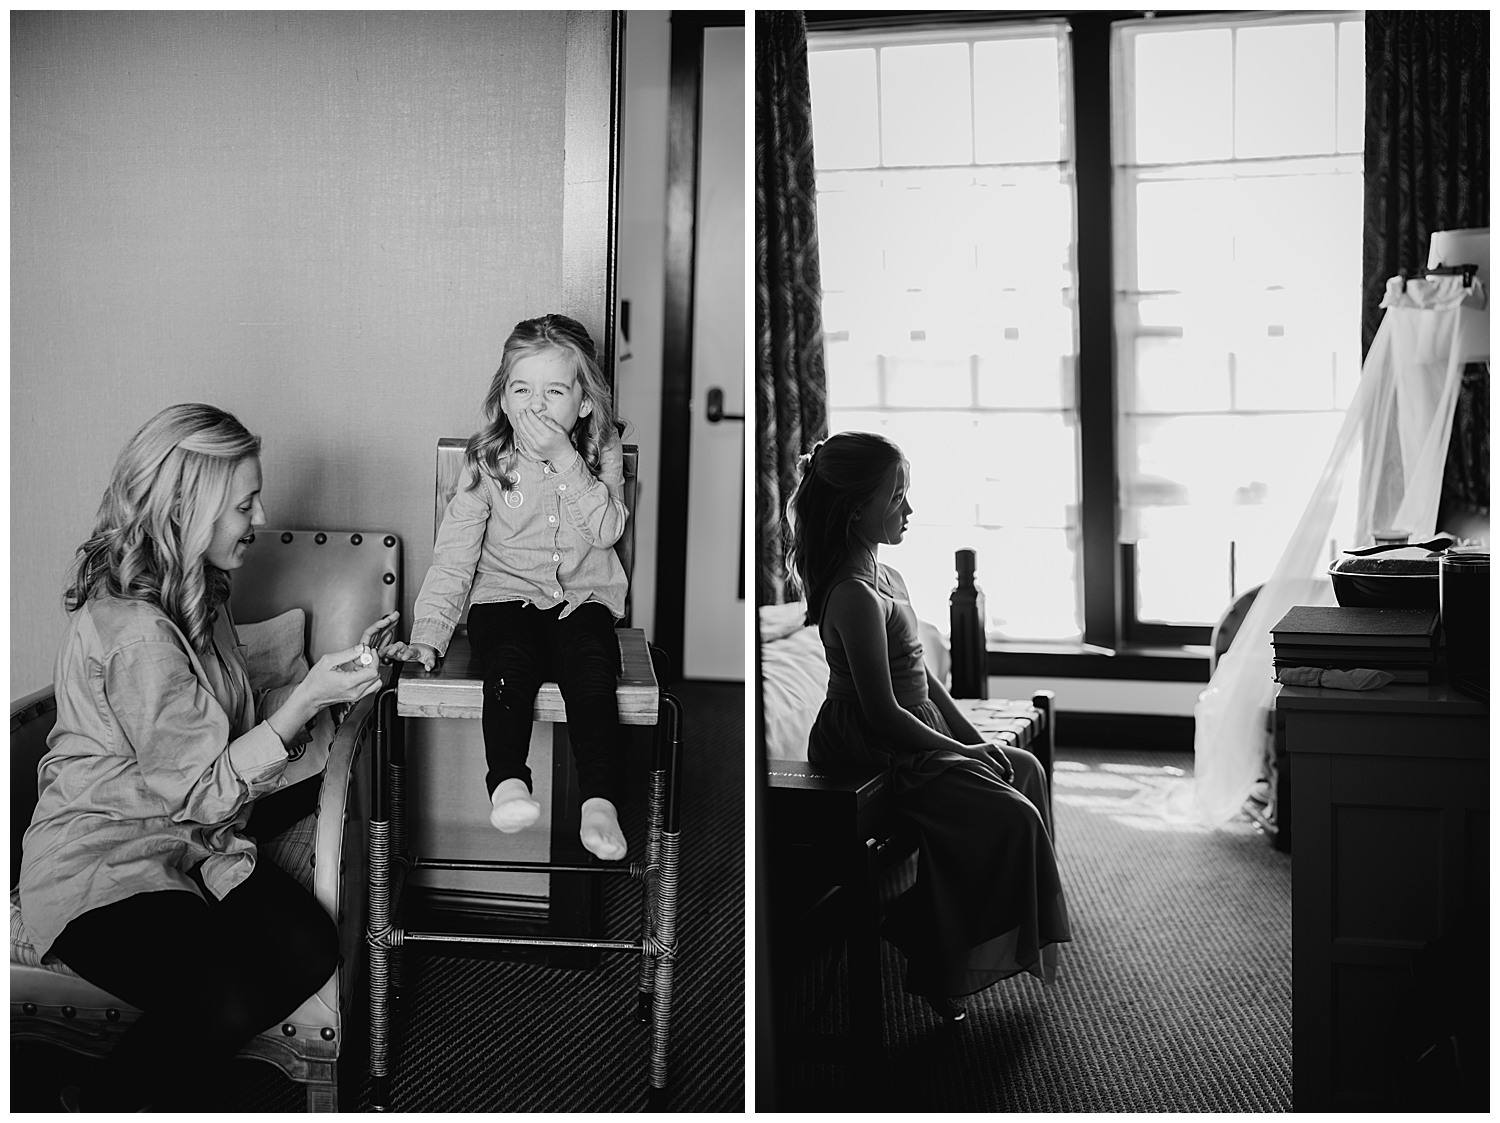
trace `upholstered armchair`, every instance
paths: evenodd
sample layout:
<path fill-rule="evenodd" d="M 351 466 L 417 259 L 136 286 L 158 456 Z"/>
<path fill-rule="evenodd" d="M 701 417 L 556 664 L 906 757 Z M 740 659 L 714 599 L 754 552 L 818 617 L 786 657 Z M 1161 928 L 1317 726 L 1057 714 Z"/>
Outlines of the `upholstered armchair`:
<path fill-rule="evenodd" d="M 308 1111 L 348 1110 L 356 1104 L 367 1067 L 366 930 L 365 900 L 367 837 L 371 787 L 369 765 L 375 698 L 360 701 L 336 726 L 326 725 L 327 758 L 316 813 L 261 844 L 261 853 L 298 878 L 338 923 L 341 951 L 339 968 L 315 994 L 252 1040 L 240 1054 L 266 1060 L 306 1087 Z M 231 608 L 256 681 L 257 661 L 270 667 L 286 661 L 277 646 L 306 644 L 290 654 L 307 659 L 354 645 L 367 625 L 398 606 L 401 587 L 401 542 L 396 536 L 377 532 L 259 530 L 244 567 L 235 574 Z M 102 1055 L 139 1015 L 138 1010 L 83 980 L 60 963 L 42 963 L 27 943 L 15 892 L 21 861 L 21 841 L 37 802 L 37 767 L 57 714 L 50 686 L 12 703 L 11 1038 L 42 1040 L 85 1054 Z"/>

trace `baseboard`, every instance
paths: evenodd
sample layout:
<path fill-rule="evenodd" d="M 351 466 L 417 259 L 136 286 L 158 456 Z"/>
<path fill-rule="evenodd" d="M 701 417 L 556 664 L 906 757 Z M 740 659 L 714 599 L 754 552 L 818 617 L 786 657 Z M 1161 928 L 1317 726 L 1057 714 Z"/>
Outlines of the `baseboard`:
<path fill-rule="evenodd" d="M 1056 713 L 1056 738 L 1059 748 L 1114 748 L 1134 750 L 1193 752 L 1195 724 L 1194 717 L 1182 715 L 1093 713 L 1058 709 Z"/>

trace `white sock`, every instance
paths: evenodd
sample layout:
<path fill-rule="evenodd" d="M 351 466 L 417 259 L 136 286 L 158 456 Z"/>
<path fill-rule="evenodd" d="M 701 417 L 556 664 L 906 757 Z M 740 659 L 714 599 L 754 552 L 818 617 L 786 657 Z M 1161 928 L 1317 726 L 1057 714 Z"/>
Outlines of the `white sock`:
<path fill-rule="evenodd" d="M 619 825 L 616 808 L 609 800 L 594 797 L 584 801 L 581 808 L 580 840 L 586 849 L 600 859 L 612 861 L 624 858 L 627 852 L 627 842 Z"/>
<path fill-rule="evenodd" d="M 490 815 L 491 824 L 498 830 L 505 833 L 514 833 L 529 827 L 539 819 L 541 812 L 540 805 L 531 797 L 531 793 L 525 782 L 516 777 L 501 782 L 491 796 L 492 808 Z"/>

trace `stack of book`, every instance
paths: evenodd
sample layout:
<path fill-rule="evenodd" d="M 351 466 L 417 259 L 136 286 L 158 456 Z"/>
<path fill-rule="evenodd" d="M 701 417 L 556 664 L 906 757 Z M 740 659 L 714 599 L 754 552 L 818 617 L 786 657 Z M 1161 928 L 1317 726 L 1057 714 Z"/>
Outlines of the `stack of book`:
<path fill-rule="evenodd" d="M 1347 670 L 1366 667 L 1391 673 L 1396 683 L 1425 683 L 1433 681 L 1439 648 L 1437 638 L 1438 612 L 1425 608 L 1386 608 L 1311 606 L 1293 606 L 1272 629 L 1274 665 L 1278 671 L 1292 666 Z"/>

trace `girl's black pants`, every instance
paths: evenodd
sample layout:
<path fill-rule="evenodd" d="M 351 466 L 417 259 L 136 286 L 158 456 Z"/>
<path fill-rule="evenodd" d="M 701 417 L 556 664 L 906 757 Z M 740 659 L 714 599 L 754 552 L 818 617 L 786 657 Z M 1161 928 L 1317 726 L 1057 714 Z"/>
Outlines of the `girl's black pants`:
<path fill-rule="evenodd" d="M 605 605 L 586 601 L 564 617 L 560 605 L 546 610 L 520 601 L 472 605 L 468 620 L 468 635 L 484 681 L 482 725 L 488 769 L 485 786 L 490 794 L 504 779 L 519 778 L 532 788 L 532 775 L 527 765 L 535 697 L 543 682 L 557 681 L 565 704 L 569 737 L 582 798 L 603 797 L 618 806 L 624 759 L 616 696 L 620 665 L 614 615 Z"/>

